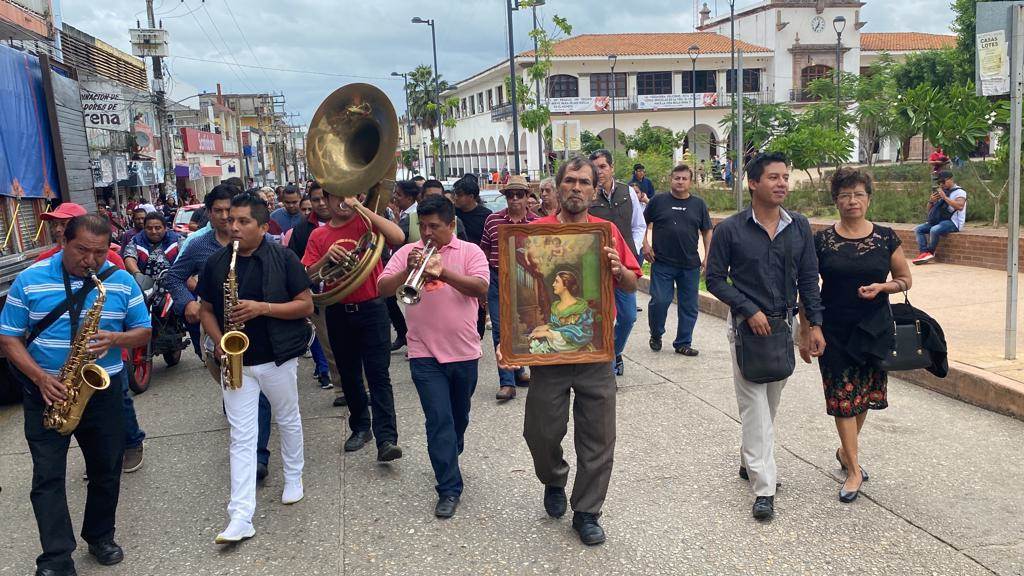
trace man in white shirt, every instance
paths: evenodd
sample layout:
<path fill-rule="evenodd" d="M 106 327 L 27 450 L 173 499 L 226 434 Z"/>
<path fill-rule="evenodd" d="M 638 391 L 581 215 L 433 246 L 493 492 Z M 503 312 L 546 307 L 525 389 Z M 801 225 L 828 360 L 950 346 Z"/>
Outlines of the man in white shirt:
<path fill-rule="evenodd" d="M 933 260 L 939 242 L 942 236 L 962 230 L 965 222 L 966 216 L 967 193 L 955 183 L 951 171 L 941 171 L 937 176 L 937 182 L 939 186 L 930 198 L 927 222 L 915 228 L 919 250 L 919 255 L 911 261 L 916 266 Z"/>

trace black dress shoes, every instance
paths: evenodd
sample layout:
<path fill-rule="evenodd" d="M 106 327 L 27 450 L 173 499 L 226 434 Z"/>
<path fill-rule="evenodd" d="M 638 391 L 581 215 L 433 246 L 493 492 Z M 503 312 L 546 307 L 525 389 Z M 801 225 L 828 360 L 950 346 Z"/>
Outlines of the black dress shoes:
<path fill-rule="evenodd" d="M 38 568 L 35 573 L 35 576 L 77 576 L 77 573 L 74 567 L 67 570 L 58 570 L 47 568 Z"/>
<path fill-rule="evenodd" d="M 256 478 L 257 482 L 261 482 L 267 477 L 269 473 L 268 466 L 260 462 L 257 462 L 256 467 Z"/>
<path fill-rule="evenodd" d="M 346 397 L 342 394 L 335 397 L 332 403 L 333 407 L 342 407 L 347 406 L 347 401 Z"/>
<path fill-rule="evenodd" d="M 589 546 L 600 544 L 606 541 L 606 537 L 603 528 L 598 524 L 597 520 L 598 516 L 591 513 L 575 512 L 573 519 L 573 527 L 578 533 L 582 543 Z"/>
<path fill-rule="evenodd" d="M 758 496 L 755 500 L 752 509 L 752 514 L 754 518 L 760 521 L 766 521 L 772 519 L 774 512 L 774 496 Z"/>
<path fill-rule="evenodd" d="M 454 514 L 460 500 L 458 496 L 443 496 L 439 498 L 435 508 L 435 516 L 439 518 L 451 518 Z"/>
<path fill-rule="evenodd" d="M 741 466 L 739 470 L 739 477 L 745 481 L 749 481 L 749 477 L 748 472 L 745 466 Z M 781 482 L 777 480 L 776 484 L 776 488 L 781 488 Z"/>
<path fill-rule="evenodd" d="M 545 486 L 544 499 L 544 507 L 548 515 L 554 518 L 560 518 L 565 514 L 567 507 L 567 500 L 564 487 L 549 486 Z"/>
<path fill-rule="evenodd" d="M 94 544 L 90 544 L 88 548 L 89 553 L 94 556 L 101 565 L 108 566 L 120 563 L 124 558 L 123 549 L 112 540 L 107 541 Z"/>
<path fill-rule="evenodd" d="M 367 430 L 365 431 L 359 431 L 353 432 L 351 436 L 346 441 L 344 445 L 344 452 L 353 452 L 359 450 L 372 439 L 373 435 L 371 431 Z"/>
<path fill-rule="evenodd" d="M 377 462 L 389 462 L 401 458 L 403 454 L 402 449 L 393 442 L 389 441 L 384 441 L 378 448 Z"/>
<path fill-rule="evenodd" d="M 660 351 L 662 348 L 662 341 L 661 337 L 651 336 L 649 342 L 649 346 L 652 351 Z"/>

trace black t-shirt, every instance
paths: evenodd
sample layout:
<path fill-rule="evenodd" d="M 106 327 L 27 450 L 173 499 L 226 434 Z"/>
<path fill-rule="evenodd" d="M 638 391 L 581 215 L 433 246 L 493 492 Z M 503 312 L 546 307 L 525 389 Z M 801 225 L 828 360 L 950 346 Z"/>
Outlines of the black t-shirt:
<path fill-rule="evenodd" d="M 656 262 L 682 268 L 692 268 L 699 267 L 701 263 L 698 247 L 698 240 L 701 232 L 713 228 L 706 203 L 702 198 L 692 195 L 685 199 L 678 199 L 670 193 L 658 194 L 648 202 L 644 215 L 648 224 L 653 224 L 653 248 Z"/>
<path fill-rule="evenodd" d="M 492 211 L 479 203 L 473 210 L 467 212 L 465 211 L 457 210 L 457 214 L 464 224 L 466 233 L 466 241 L 479 245 L 481 240 L 484 229 L 484 224 L 487 217 Z"/>
<path fill-rule="evenodd" d="M 243 332 L 249 337 L 249 346 L 243 356 L 243 366 L 253 366 L 276 361 L 269 338 L 269 319 L 265 316 L 259 316 L 246 322 Z M 264 277 L 261 261 L 253 257 L 237 256 L 235 272 L 238 286 L 238 300 L 264 301 L 263 285 Z M 226 270 L 218 274 L 216 262 L 220 259 L 212 256 L 206 263 L 198 285 L 198 294 L 205 301 L 210 302 L 219 324 L 224 327 L 223 310 L 224 297 L 223 284 L 226 278 Z M 286 291 L 292 298 L 309 288 L 309 280 L 304 268 L 293 252 L 289 250 L 285 254 L 287 272 L 286 277 L 280 280 L 286 283 Z"/>

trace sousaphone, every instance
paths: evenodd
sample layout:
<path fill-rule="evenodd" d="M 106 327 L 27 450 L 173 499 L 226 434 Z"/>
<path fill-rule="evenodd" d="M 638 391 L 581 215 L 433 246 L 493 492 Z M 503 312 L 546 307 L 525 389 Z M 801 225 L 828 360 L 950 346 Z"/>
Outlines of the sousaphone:
<path fill-rule="evenodd" d="M 378 214 L 384 214 L 394 187 L 394 175 L 397 169 L 398 119 L 392 103 L 380 89 L 368 84 L 356 83 L 338 88 L 320 104 L 311 121 L 306 143 L 308 169 L 326 193 L 344 198 L 366 195 L 363 205 Z M 329 305 L 340 301 L 364 283 L 381 258 L 385 243 L 383 235 L 375 231 L 366 215 L 359 214 L 366 222 L 369 230 L 342 260 L 324 266 L 311 280 L 324 282 L 326 290 L 312 297 L 317 304 Z"/>

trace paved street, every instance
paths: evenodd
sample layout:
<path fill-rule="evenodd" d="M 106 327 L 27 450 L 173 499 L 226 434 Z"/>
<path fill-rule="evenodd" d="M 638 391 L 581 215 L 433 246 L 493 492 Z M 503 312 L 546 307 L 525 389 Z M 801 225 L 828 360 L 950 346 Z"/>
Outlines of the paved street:
<path fill-rule="evenodd" d="M 331 395 L 312 384 L 310 360 L 299 365 L 306 445 L 305 501 L 282 507 L 280 456 L 273 454 L 269 480 L 258 492 L 255 538 L 236 547 L 216 547 L 212 538 L 224 526 L 228 484 L 227 432 L 217 389 L 194 357 L 169 370 L 160 365 L 152 390 L 136 399 L 140 420 L 147 433 L 145 468 L 123 478 L 118 537 L 127 554 L 123 565 L 103 569 L 80 547 L 75 556 L 80 575 L 90 575 L 539 574 L 925 574 L 929 575 L 1024 574 L 1024 424 L 898 381 L 890 381 L 890 409 L 867 418 L 861 460 L 871 476 L 858 502 L 844 506 L 837 501 L 840 474 L 833 455 L 838 442 L 831 419 L 825 416 L 817 368 L 801 364 L 785 391 L 778 420 L 777 455 L 783 485 L 776 500 L 777 517 L 765 526 L 750 518 L 751 494 L 737 475 L 739 431 L 722 320 L 702 316 L 695 341 L 702 355 L 692 359 L 647 349 L 646 314 L 641 314 L 627 353 L 626 376 L 620 380 L 616 466 L 603 520 L 610 540 L 601 547 L 580 546 L 567 517 L 559 521 L 546 518 L 522 432 L 523 396 L 503 406 L 493 400 L 495 373 L 490 354 L 483 363 L 462 465 L 467 489 L 455 519 L 441 522 L 433 517 L 433 479 L 426 453 L 422 416 L 403 356 L 394 354 L 392 369 L 404 458 L 390 466 L 376 464 L 372 448 L 346 456 L 340 453 L 346 410 L 330 407 Z M 31 469 L 18 406 L 0 409 L 0 432 L 5 441 L 0 453 L 0 514 L 4 529 L 0 576 L 31 574 L 39 545 L 28 497 Z M 83 462 L 76 450 L 69 461 L 69 498 L 75 526 L 79 529 L 84 499 Z"/>

